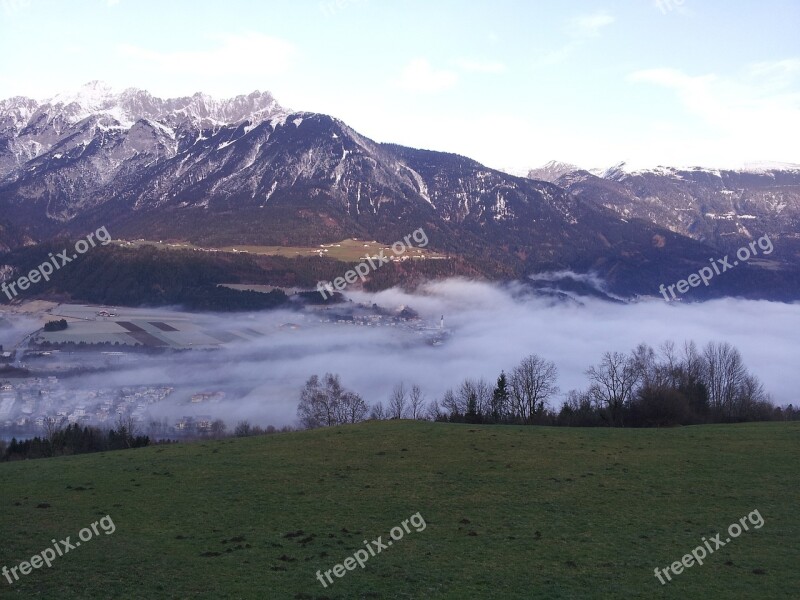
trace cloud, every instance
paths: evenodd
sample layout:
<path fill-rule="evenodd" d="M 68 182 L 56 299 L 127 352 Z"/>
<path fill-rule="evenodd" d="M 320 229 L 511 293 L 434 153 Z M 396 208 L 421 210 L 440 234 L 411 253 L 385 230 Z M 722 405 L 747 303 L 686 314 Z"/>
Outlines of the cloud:
<path fill-rule="evenodd" d="M 754 74 L 789 73 L 793 74 L 800 73 L 800 58 L 792 58 L 788 59 L 785 59 L 773 61 L 768 61 L 753 63 L 750 67 L 750 71 Z"/>
<path fill-rule="evenodd" d="M 653 0 L 652 4 L 662 12 L 662 14 L 666 14 L 669 12 L 675 12 L 682 15 L 689 15 L 690 13 L 689 9 L 685 5 L 685 0 Z"/>
<path fill-rule="evenodd" d="M 602 29 L 611 25 L 617 20 L 605 11 L 597 11 L 592 13 L 578 15 L 568 20 L 565 29 L 569 41 L 561 47 L 537 57 L 534 63 L 535 68 L 557 64 L 565 60 L 586 44 L 590 40 L 599 36 Z"/>
<path fill-rule="evenodd" d="M 536 353 L 557 363 L 561 391 L 587 388 L 586 369 L 599 361 L 605 351 L 630 351 L 642 340 L 655 347 L 670 339 L 678 345 L 690 338 L 702 346 L 709 341 L 728 341 L 739 348 L 748 368 L 760 378 L 779 404 L 797 403 L 796 358 L 800 353 L 800 342 L 794 333 L 800 329 L 800 304 L 724 299 L 701 304 L 669 304 L 660 299 L 627 304 L 608 303 L 593 299 L 562 302 L 535 296 L 519 284 L 498 285 L 456 279 L 427 283 L 413 293 L 394 288 L 378 293 L 348 292 L 355 303 L 377 304 L 393 311 L 405 304 L 418 312 L 429 326 L 437 326 L 441 315 L 453 335 L 440 346 L 428 345 L 420 334 L 395 326 L 371 327 L 322 322 L 320 311 L 279 311 L 240 315 L 189 315 L 161 309 L 119 309 L 126 318 L 189 321 L 204 332 L 262 332 L 262 337 L 231 342 L 212 352 L 197 351 L 149 356 L 134 354 L 110 371 L 61 380 L 83 390 L 167 384 L 176 390 L 167 401 L 147 407 L 156 419 L 206 414 L 224 419 L 230 426 L 245 418 L 254 423 L 280 425 L 293 423 L 301 387 L 311 374 L 339 373 L 343 384 L 362 395 L 368 403 L 386 402 L 393 386 L 400 381 L 419 384 L 428 400 L 439 399 L 445 391 L 467 378 L 484 378 L 493 385 L 501 370 L 510 370 L 529 354 Z M 12 345 L 42 324 L 12 317 L 18 329 L 0 329 L 0 344 Z M 223 390 L 226 398 L 217 404 L 191 404 L 192 393 Z M 78 403 L 79 393 L 64 395 L 64 402 Z M 280 327 L 287 322 L 298 324 L 298 328 Z"/>
<path fill-rule="evenodd" d="M 659 68 L 636 71 L 628 76 L 629 81 L 657 86 L 670 91 L 687 112 L 701 121 L 709 130 L 718 149 L 733 149 L 740 154 L 739 160 L 766 159 L 800 162 L 796 141 L 800 136 L 800 95 L 796 86 L 800 65 L 796 59 L 757 64 L 745 69 L 742 77 L 726 78 L 715 74 L 691 75 L 675 68 Z M 750 156 L 745 158 L 742 152 L 747 152 Z"/>
<path fill-rule="evenodd" d="M 237 35 L 216 35 L 210 37 L 212 47 L 208 50 L 186 51 L 158 51 L 127 44 L 120 44 L 116 51 L 125 58 L 149 70 L 156 70 L 173 74 L 177 73 L 212 77 L 217 76 L 246 75 L 254 77 L 280 74 L 289 70 L 296 55 L 296 48 L 285 40 L 253 32 Z"/>
<path fill-rule="evenodd" d="M 0 7 L 5 16 L 12 16 L 22 11 L 31 7 L 31 0 L 0 0 Z"/>
<path fill-rule="evenodd" d="M 469 72 L 486 73 L 501 73 L 507 71 L 508 68 L 506 64 L 498 61 L 484 60 L 476 60 L 463 59 L 456 61 L 456 65 L 463 71 Z"/>
<path fill-rule="evenodd" d="M 407 91 L 421 93 L 436 93 L 453 88 L 458 82 L 458 75 L 452 71 L 434 68 L 427 59 L 423 58 L 414 59 L 404 67 L 399 78 L 395 82 L 397 86 Z"/>
<path fill-rule="evenodd" d="M 571 19 L 568 25 L 568 31 L 572 37 L 579 39 L 585 39 L 598 36 L 601 30 L 615 22 L 615 18 L 605 11 L 598 11 L 593 13 L 580 15 Z"/>
<path fill-rule="evenodd" d="M 747 75 L 760 85 L 763 91 L 765 87 L 769 89 L 783 89 L 788 88 L 800 81 L 800 58 L 788 58 L 780 60 L 758 62 L 750 64 L 747 68 Z"/>

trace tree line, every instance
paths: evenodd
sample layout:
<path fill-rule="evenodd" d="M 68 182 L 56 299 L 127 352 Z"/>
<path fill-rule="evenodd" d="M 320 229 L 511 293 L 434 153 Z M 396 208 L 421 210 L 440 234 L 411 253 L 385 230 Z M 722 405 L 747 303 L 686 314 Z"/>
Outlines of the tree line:
<path fill-rule="evenodd" d="M 120 419 L 116 427 L 108 430 L 75 424 L 63 426 L 63 421 L 51 418 L 44 423 L 44 435 L 24 440 L 13 438 L 10 443 L 0 442 L 0 461 L 11 461 L 54 457 L 144 447 L 150 445 L 150 438 L 145 435 L 140 435 L 133 421 Z"/>
<path fill-rule="evenodd" d="M 315 428 L 363 421 L 367 419 L 421 419 L 450 422 L 569 426 L 654 427 L 715 423 L 800 419 L 800 410 L 790 405 L 785 408 L 775 406 L 758 378 L 747 370 L 739 350 L 728 343 L 710 342 L 700 350 L 694 342 L 686 342 L 680 350 L 673 342 L 665 342 L 657 350 L 643 342 L 630 352 L 605 352 L 598 363 L 587 368 L 588 388 L 570 391 L 559 409 L 552 405 L 559 393 L 557 367 L 553 362 L 535 354 L 528 356 L 508 372 L 502 371 L 493 385 L 482 379 L 467 378 L 457 386 L 446 391 L 441 398 L 427 401 L 419 385 L 401 382 L 394 386 L 385 406 L 381 400 L 369 407 L 359 395 L 343 387 L 338 375 L 329 373 L 309 378 L 301 392 L 297 415 L 303 428 Z"/>

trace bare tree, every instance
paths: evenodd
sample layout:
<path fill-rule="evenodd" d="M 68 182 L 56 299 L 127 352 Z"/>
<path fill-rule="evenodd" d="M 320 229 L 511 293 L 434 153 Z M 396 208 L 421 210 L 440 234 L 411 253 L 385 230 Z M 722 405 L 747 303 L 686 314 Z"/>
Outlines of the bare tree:
<path fill-rule="evenodd" d="M 618 352 L 605 352 L 600 365 L 591 367 L 586 373 L 592 382 L 590 392 L 597 402 L 607 407 L 612 425 L 617 426 L 623 426 L 623 411 L 629 405 L 632 398 L 634 388 L 640 376 L 640 372 L 633 358 Z"/>
<path fill-rule="evenodd" d="M 753 411 L 760 405 L 771 404 L 769 395 L 767 394 L 761 381 L 755 376 L 748 373 L 743 379 L 736 400 L 736 416 L 741 419 L 753 420 Z"/>
<path fill-rule="evenodd" d="M 741 356 L 738 350 L 730 344 L 709 342 L 705 347 L 703 353 L 706 371 L 706 383 L 711 406 L 714 411 L 728 419 L 734 418 L 735 403 L 747 375 Z"/>
<path fill-rule="evenodd" d="M 390 397 L 388 410 L 389 418 L 394 419 L 402 419 L 405 412 L 406 404 L 406 393 L 404 384 L 401 382 L 395 386 Z"/>
<path fill-rule="evenodd" d="M 679 386 L 681 382 L 680 374 L 681 368 L 681 364 L 673 341 L 665 341 L 659 348 L 659 356 L 661 360 L 661 365 L 669 387 L 675 388 Z"/>
<path fill-rule="evenodd" d="M 64 426 L 66 422 L 66 417 L 57 417 L 49 416 L 44 419 L 42 426 L 45 432 L 46 439 L 52 444 L 57 435 L 64 430 Z"/>
<path fill-rule="evenodd" d="M 365 402 L 361 396 L 351 391 L 343 391 L 338 400 L 338 422 L 343 424 L 348 423 L 352 424 L 363 421 L 366 417 L 369 410 Z"/>
<path fill-rule="evenodd" d="M 441 409 L 438 402 L 434 399 L 429 405 L 427 411 L 427 418 L 432 421 L 440 421 L 445 419 L 447 415 Z"/>
<path fill-rule="evenodd" d="M 66 417 L 57 417 L 49 416 L 44 419 L 42 427 L 43 427 L 48 444 L 49 456 L 55 456 L 55 446 L 58 436 L 63 432 L 66 421 Z"/>
<path fill-rule="evenodd" d="M 554 363 L 546 360 L 534 354 L 527 357 L 516 367 L 512 370 L 510 380 L 510 398 L 513 412 L 516 417 L 529 424 L 533 422 L 536 416 L 542 412 L 550 398 L 558 392 L 558 388 L 556 384 L 558 372 Z"/>
<path fill-rule="evenodd" d="M 686 381 L 701 381 L 705 382 L 707 378 L 707 371 L 706 364 L 694 341 L 684 343 L 683 358 L 681 362 L 681 370 L 682 378 Z"/>
<path fill-rule="evenodd" d="M 131 414 L 125 415 L 120 414 L 117 419 L 116 426 L 117 431 L 123 439 L 126 447 L 129 448 L 133 447 L 134 441 L 141 433 L 139 425 L 135 418 Z"/>
<path fill-rule="evenodd" d="M 575 390 L 573 389 L 568 392 L 559 414 L 559 420 L 563 425 L 570 426 L 595 426 L 600 419 L 597 415 L 596 406 L 589 391 Z"/>
<path fill-rule="evenodd" d="M 463 416 L 467 410 L 466 402 L 462 405 L 459 398 L 455 394 L 452 389 L 448 389 L 444 394 L 442 398 L 442 406 L 450 417 L 454 417 Z"/>
<path fill-rule="evenodd" d="M 297 412 L 303 427 L 308 429 L 336 425 L 336 412 L 330 397 L 320 382 L 318 375 L 312 375 L 301 392 L 301 397 Z M 329 382 L 336 388 L 339 379 Z M 326 378 L 331 375 L 326 374 Z"/>
<path fill-rule="evenodd" d="M 656 352 L 652 347 L 645 343 L 640 343 L 633 351 L 631 357 L 634 367 L 638 372 L 637 380 L 641 388 L 650 389 L 660 389 L 666 386 L 669 378 L 666 369 L 658 362 Z"/>
<path fill-rule="evenodd" d="M 214 437 L 218 438 L 223 436 L 227 430 L 227 426 L 224 421 L 220 419 L 215 419 L 211 424 L 211 432 Z"/>
<path fill-rule="evenodd" d="M 412 386 L 409 396 L 409 407 L 412 419 L 416 420 L 422 417 L 425 401 L 420 387 L 416 384 Z"/>
<path fill-rule="evenodd" d="M 478 393 L 475 382 L 470 379 L 465 379 L 461 384 L 456 391 L 456 396 L 459 404 L 463 409 L 463 413 L 468 422 L 478 422 L 481 413 L 478 398 Z"/>
<path fill-rule="evenodd" d="M 359 422 L 365 418 L 368 412 L 368 407 L 364 401 L 359 395 L 344 389 L 340 382 L 338 375 L 326 373 L 321 383 L 317 374 L 310 377 L 303 389 L 297 411 L 304 428 L 312 428 Z"/>
<path fill-rule="evenodd" d="M 374 405 L 372 407 L 370 413 L 370 419 L 375 420 L 386 420 L 386 413 L 384 409 L 383 404 L 379 401 Z"/>
<path fill-rule="evenodd" d="M 237 437 L 247 437 L 252 435 L 252 427 L 248 420 L 244 420 L 238 422 L 234 430 L 234 435 Z"/>
<path fill-rule="evenodd" d="M 483 416 L 491 414 L 492 404 L 492 399 L 493 391 L 490 385 L 482 378 L 471 382 L 472 386 L 472 392 L 474 395 L 476 408 L 478 414 Z"/>

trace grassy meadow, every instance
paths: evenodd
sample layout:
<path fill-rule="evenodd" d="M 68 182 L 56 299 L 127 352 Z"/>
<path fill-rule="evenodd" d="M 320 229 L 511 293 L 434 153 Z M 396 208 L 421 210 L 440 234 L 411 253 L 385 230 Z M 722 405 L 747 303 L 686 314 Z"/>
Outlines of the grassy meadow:
<path fill-rule="evenodd" d="M 360 261 L 367 256 L 377 256 L 383 249 L 385 257 L 394 257 L 391 246 L 374 241 L 368 241 L 353 239 L 346 239 L 341 241 L 317 246 L 271 246 L 245 245 L 225 246 L 213 249 L 221 252 L 238 253 L 246 253 L 258 255 L 279 256 L 290 258 L 305 256 L 322 256 L 343 262 L 351 263 Z M 210 250 L 187 242 L 180 242 L 172 243 L 138 240 L 134 241 L 117 242 L 117 244 L 132 248 L 151 246 L 161 250 Z M 404 254 L 413 258 L 444 258 L 444 255 L 422 248 L 415 247 L 415 243 L 412 239 L 412 247 L 407 249 Z"/>
<path fill-rule="evenodd" d="M 720 598 L 795 599 L 800 592 L 800 422 L 704 426 L 654 430 L 590 429 L 460 425 L 393 421 L 255 438 L 229 439 L 15 463 L 0 463 L 0 566 L 13 567 L 70 535 L 74 544 L 80 530 L 108 514 L 114 520 L 114 534 L 101 534 L 11 585 L 0 577 L 0 598 L 86 598 L 444 599 Z M 668 566 L 709 538 L 756 509 L 764 518 L 763 528 L 747 532 L 662 586 L 654 576 L 654 568 Z M 363 540 L 389 539 L 389 530 L 419 511 L 426 529 L 411 532 L 325 589 L 315 577 L 364 547 Z"/>

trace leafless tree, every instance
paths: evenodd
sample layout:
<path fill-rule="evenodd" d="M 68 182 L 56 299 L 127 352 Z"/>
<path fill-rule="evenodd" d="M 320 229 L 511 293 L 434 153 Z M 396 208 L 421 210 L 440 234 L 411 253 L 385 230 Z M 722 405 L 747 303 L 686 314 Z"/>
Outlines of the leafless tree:
<path fill-rule="evenodd" d="M 478 380 L 466 380 L 462 385 L 462 390 L 468 394 L 467 398 L 474 400 L 476 411 L 478 415 L 486 415 L 490 414 L 492 406 L 492 389 L 488 383 L 482 378 Z"/>
<path fill-rule="evenodd" d="M 705 361 L 706 381 L 711 409 L 729 419 L 734 417 L 735 403 L 747 375 L 741 356 L 738 350 L 730 344 L 709 342 L 703 350 L 703 357 Z"/>
<path fill-rule="evenodd" d="M 633 351 L 631 356 L 634 366 L 638 372 L 638 383 L 642 388 L 649 389 L 660 389 L 666 386 L 669 378 L 666 370 L 663 365 L 658 362 L 656 353 L 654 349 L 646 343 L 640 343 Z"/>
<path fill-rule="evenodd" d="M 618 352 L 606 352 L 600 364 L 592 367 L 586 372 L 591 381 L 590 392 L 597 402 L 608 408 L 611 423 L 616 426 L 623 426 L 623 410 L 629 405 L 632 398 L 634 388 L 639 378 L 640 373 L 633 358 Z"/>
<path fill-rule="evenodd" d="M 216 438 L 222 437 L 225 433 L 227 429 L 227 426 L 224 421 L 220 419 L 215 419 L 211 424 L 211 431 L 212 435 Z"/>
<path fill-rule="evenodd" d="M 462 404 L 452 389 L 448 389 L 444 394 L 442 398 L 442 406 L 448 414 L 452 416 L 457 415 L 465 415 L 467 408 L 465 401 L 462 406 Z"/>
<path fill-rule="evenodd" d="M 439 421 L 445 419 L 446 415 L 441 409 L 438 402 L 434 399 L 429 405 L 427 411 L 427 418 L 432 421 Z"/>
<path fill-rule="evenodd" d="M 556 384 L 558 372 L 554 363 L 546 360 L 534 354 L 527 357 L 516 367 L 512 370 L 510 380 L 510 396 L 512 411 L 517 418 L 528 424 L 532 423 L 538 414 L 542 412 L 550 398 L 558 392 L 558 388 Z"/>
<path fill-rule="evenodd" d="M 424 409 L 425 400 L 420 387 L 416 384 L 412 386 L 409 396 L 409 407 L 412 419 L 416 420 L 422 418 L 422 414 Z"/>
<path fill-rule="evenodd" d="M 252 435 L 252 427 L 248 420 L 243 420 L 238 422 L 234 430 L 234 435 L 237 437 L 247 437 Z"/>
<path fill-rule="evenodd" d="M 338 379 L 327 374 L 324 388 L 317 375 L 311 376 L 307 382 L 301 393 L 301 399 L 297 410 L 303 427 L 308 429 L 336 425 L 336 408 L 333 403 L 333 396 L 337 395 L 339 386 Z M 326 390 L 325 387 L 328 387 L 332 389 Z"/>
<path fill-rule="evenodd" d="M 455 392 L 451 389 L 447 390 L 442 399 L 442 406 L 450 415 L 459 416 L 464 416 L 474 411 L 476 415 L 486 415 L 491 411 L 492 395 L 492 389 L 483 379 L 477 380 L 467 378 L 461 383 Z"/>
<path fill-rule="evenodd" d="M 683 358 L 681 362 L 681 370 L 683 378 L 685 382 L 696 381 L 705 381 L 707 377 L 707 373 L 706 364 L 694 341 L 684 343 Z"/>
<path fill-rule="evenodd" d="M 338 416 L 338 420 L 340 424 L 348 423 L 352 424 L 363 421 L 367 416 L 369 409 L 362 397 L 354 392 L 348 391 L 343 391 L 337 403 L 339 408 L 337 412 Z"/>
<path fill-rule="evenodd" d="M 660 359 L 660 363 L 668 386 L 674 388 L 679 386 L 681 382 L 680 374 L 681 368 L 681 363 L 679 358 L 673 341 L 665 341 L 659 348 L 658 355 Z"/>
<path fill-rule="evenodd" d="M 48 448 L 49 456 L 54 456 L 56 451 L 55 449 L 56 439 L 63 430 L 67 421 L 66 417 L 57 417 L 49 416 L 44 419 L 42 426 L 48 443 Z"/>
<path fill-rule="evenodd" d="M 384 409 L 383 404 L 379 401 L 372 406 L 370 413 L 370 419 L 375 420 L 386 420 L 386 413 Z"/>
<path fill-rule="evenodd" d="M 592 396 L 589 391 L 573 389 L 569 391 L 560 411 L 559 418 L 566 426 L 585 426 L 596 425 L 598 420 L 597 416 L 596 405 Z"/>
<path fill-rule="evenodd" d="M 362 421 L 368 413 L 368 407 L 364 401 L 359 395 L 344 389 L 339 380 L 339 376 L 327 373 L 321 383 L 317 374 L 310 377 L 301 393 L 301 397 L 297 412 L 304 428 L 314 428 Z"/>
<path fill-rule="evenodd" d="M 46 440 L 52 445 L 57 435 L 62 432 L 67 421 L 65 417 L 57 417 L 49 416 L 44 419 L 42 426 L 45 432 Z"/>
<path fill-rule="evenodd" d="M 127 448 L 132 448 L 136 437 L 141 436 L 141 430 L 139 425 L 135 418 L 129 414 L 125 415 L 119 414 L 116 423 L 116 430 L 123 438 Z"/>
<path fill-rule="evenodd" d="M 749 420 L 753 418 L 753 413 L 759 405 L 765 405 L 770 403 L 770 397 L 766 392 L 762 383 L 756 376 L 748 373 L 744 377 L 737 394 L 735 411 L 736 417 Z"/>
<path fill-rule="evenodd" d="M 403 383 L 401 382 L 394 387 L 390 397 L 388 410 L 389 418 L 394 419 L 402 419 L 405 411 L 407 401 L 406 398 L 407 394 Z"/>

